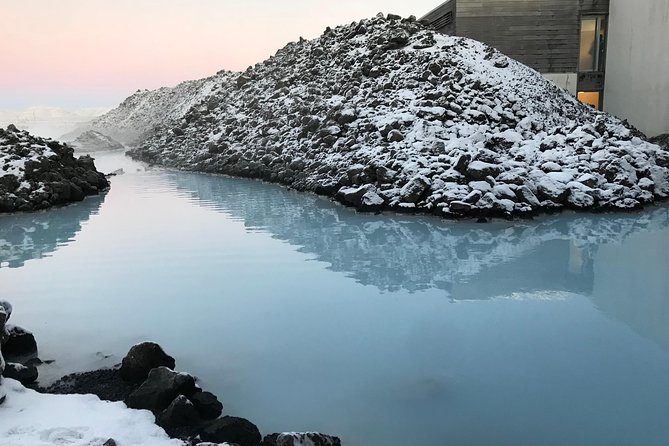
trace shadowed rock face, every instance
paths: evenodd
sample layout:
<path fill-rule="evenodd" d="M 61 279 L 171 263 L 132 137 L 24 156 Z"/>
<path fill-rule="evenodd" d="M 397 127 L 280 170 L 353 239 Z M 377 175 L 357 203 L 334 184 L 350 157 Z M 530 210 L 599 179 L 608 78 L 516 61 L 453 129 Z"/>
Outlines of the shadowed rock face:
<path fill-rule="evenodd" d="M 104 175 L 96 170 L 93 159 L 87 156 L 75 158 L 71 147 L 52 140 L 35 137 L 10 125 L 6 130 L 0 129 L 0 212 L 32 211 L 83 200 L 87 195 L 96 195 L 108 188 L 109 184 Z"/>
<path fill-rule="evenodd" d="M 83 224 L 88 221 L 91 216 L 97 214 L 104 200 L 105 194 L 89 197 L 82 202 L 68 206 L 52 209 L 47 212 L 26 213 L 10 215 L 0 215 L 0 267 L 7 266 L 11 268 L 21 267 L 28 260 L 41 258 L 47 256 L 58 249 L 60 245 L 72 240 L 81 229 Z"/>
<path fill-rule="evenodd" d="M 446 291 L 456 299 L 473 299 L 519 291 L 547 290 L 589 293 L 593 285 L 593 260 L 600 244 L 620 241 L 636 233 L 664 228 L 669 225 L 669 208 L 664 206 L 638 214 L 605 214 L 568 216 L 513 223 L 499 222 L 483 225 L 464 224 L 401 216 L 374 216 L 357 214 L 311 194 L 305 194 L 247 180 L 230 178 L 220 179 L 200 175 L 179 173 L 171 176 L 177 188 L 188 192 L 203 205 L 243 220 L 247 228 L 268 231 L 273 237 L 300 247 L 300 251 L 314 254 L 318 260 L 327 262 L 332 270 L 343 272 L 360 283 L 375 286 L 384 291 L 406 290 L 412 292 L 436 288 Z"/>

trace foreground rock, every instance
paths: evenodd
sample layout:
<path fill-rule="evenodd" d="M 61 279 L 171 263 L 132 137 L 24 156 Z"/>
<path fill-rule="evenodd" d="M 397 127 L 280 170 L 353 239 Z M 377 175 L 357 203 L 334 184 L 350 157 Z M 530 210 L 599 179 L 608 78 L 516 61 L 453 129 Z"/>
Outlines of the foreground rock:
<path fill-rule="evenodd" d="M 312 432 L 304 433 L 277 433 L 266 436 L 261 443 L 262 446 L 300 446 L 304 445 L 319 446 L 341 446 L 341 440 L 337 437 Z"/>
<path fill-rule="evenodd" d="M 145 342 L 133 346 L 123 360 L 120 370 L 121 377 L 126 381 L 135 382 L 140 382 L 146 379 L 152 369 L 163 366 L 171 369 L 175 369 L 175 359 L 166 354 L 158 344 L 151 342 Z"/>
<path fill-rule="evenodd" d="M 184 373 L 175 372 L 165 367 L 159 367 L 151 370 L 147 378 L 127 399 L 127 403 L 129 407 L 139 409 L 146 409 L 158 414 L 164 410 L 180 395 L 190 396 L 195 392 L 195 382 L 193 377 Z"/>
<path fill-rule="evenodd" d="M 45 393 L 95 395 L 105 401 L 124 401 L 129 408 L 150 410 L 154 415 L 156 423 L 172 438 L 183 440 L 188 445 L 214 446 L 227 444 L 241 446 L 260 446 L 262 437 L 256 425 L 243 417 L 222 416 L 223 406 L 216 396 L 199 388 L 190 374 L 177 372 L 159 363 L 169 362 L 174 368 L 174 359 L 165 353 L 158 344 L 146 342 L 132 347 L 122 362 L 126 372 L 122 372 L 123 368 L 107 369 L 84 373 L 68 375 L 47 388 L 39 390 Z M 339 438 L 315 433 L 272 434 L 264 439 L 263 445 L 287 445 L 340 446 Z M 137 374 L 125 375 L 132 366 L 137 366 L 133 371 L 140 371 L 142 375 L 151 364 L 158 364 L 149 369 L 146 378 L 137 380 Z M 6 319 L 7 312 L 0 301 L 0 322 Z"/>
<path fill-rule="evenodd" d="M 13 309 L 10 303 L 5 301 L 0 301 L 0 382 L 4 378 L 14 379 L 25 385 L 31 385 L 38 379 L 38 371 L 34 364 L 42 362 L 36 358 L 37 352 L 37 345 L 33 335 L 25 329 L 8 324 Z M 0 394 L 0 404 L 4 398 L 4 394 Z M 10 359 L 12 362 L 6 362 L 5 358 Z"/>
<path fill-rule="evenodd" d="M 514 216 L 558 209 L 633 209 L 669 196 L 669 152 L 644 140 L 644 136 L 628 124 L 581 103 L 531 69 L 478 42 L 434 33 L 413 20 L 382 16 L 329 30 L 316 40 L 292 42 L 268 60 L 240 73 L 222 73 L 216 76 L 217 86 L 194 94 L 200 101 L 177 119 L 163 121 L 153 135 L 129 153 L 137 159 L 177 168 L 257 178 L 328 196 L 364 211 L 424 212 L 442 216 Z"/>
<path fill-rule="evenodd" d="M 1 375 L 7 378 L 14 379 L 20 382 L 25 385 L 28 385 L 33 383 L 37 380 L 38 376 L 38 372 L 36 367 L 32 365 L 25 365 L 17 363 L 7 363 L 4 371 Z"/>
<path fill-rule="evenodd" d="M 200 436 L 204 441 L 219 443 L 227 442 L 237 444 L 240 446 L 259 446 L 261 442 L 261 435 L 257 427 L 252 423 L 245 419 L 236 417 L 226 416 L 209 424 L 202 432 Z"/>
<path fill-rule="evenodd" d="M 0 129 L 0 212 L 32 211 L 83 200 L 88 195 L 98 194 L 110 186 L 105 176 L 96 170 L 93 159 L 87 156 L 75 158 L 71 147 L 52 140 L 35 137 L 10 125 L 7 129 Z"/>
<path fill-rule="evenodd" d="M 38 351 L 37 343 L 33 334 L 29 331 L 21 327 L 7 324 L 5 328 L 6 332 L 6 338 L 2 346 L 2 350 L 6 356 L 13 357 L 32 357 L 36 355 Z"/>

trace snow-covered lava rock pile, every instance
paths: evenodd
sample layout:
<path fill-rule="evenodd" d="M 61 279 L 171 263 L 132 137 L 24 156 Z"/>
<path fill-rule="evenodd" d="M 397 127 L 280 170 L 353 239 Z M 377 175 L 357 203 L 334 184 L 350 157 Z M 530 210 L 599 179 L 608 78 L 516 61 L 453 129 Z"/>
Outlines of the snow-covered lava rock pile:
<path fill-rule="evenodd" d="M 626 123 L 583 104 L 533 70 L 474 40 L 437 34 L 413 19 L 381 16 L 328 30 L 318 39 L 291 43 L 271 58 L 241 73 L 218 74 L 219 83 L 182 117 L 166 123 L 130 154 L 138 159 L 177 168 L 258 178 L 330 196 L 364 211 L 394 210 L 427 212 L 445 216 L 511 216 L 566 207 L 580 209 L 633 209 L 669 195 L 669 152 L 645 141 L 642 135 Z"/>
<path fill-rule="evenodd" d="M 96 170 L 93 159 L 87 156 L 75 158 L 71 147 L 50 139 L 45 139 L 33 136 L 11 125 L 5 130 L 0 128 L 0 212 L 30 211 L 82 200 L 88 195 L 97 194 L 110 186 L 103 174 Z"/>
<path fill-rule="evenodd" d="M 104 134 L 94 130 L 89 130 L 78 136 L 71 144 L 78 151 L 91 153 L 92 152 L 104 151 L 123 150 L 124 146 L 119 142 Z"/>
<path fill-rule="evenodd" d="M 220 87 L 223 80 L 231 75 L 222 72 L 205 79 L 186 81 L 172 88 L 165 87 L 155 90 L 139 90 L 125 100 L 116 108 L 84 125 L 77 130 L 64 136 L 65 140 L 73 140 L 86 131 L 93 130 L 108 136 L 124 144 L 131 145 L 143 140 L 162 124 L 168 122 L 182 118 L 188 110 L 197 105 L 206 97 L 214 93 L 215 89 Z"/>

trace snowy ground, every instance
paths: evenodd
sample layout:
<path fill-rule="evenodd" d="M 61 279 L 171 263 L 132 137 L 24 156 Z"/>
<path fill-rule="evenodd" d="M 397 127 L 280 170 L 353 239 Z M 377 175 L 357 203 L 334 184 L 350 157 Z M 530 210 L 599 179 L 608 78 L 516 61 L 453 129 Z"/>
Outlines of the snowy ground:
<path fill-rule="evenodd" d="M 115 440 L 118 446 L 183 446 L 183 442 L 169 438 L 161 428 L 154 424 L 154 417 L 149 411 L 128 409 L 123 403 L 104 402 L 91 395 L 55 395 L 41 394 L 26 388 L 16 381 L 4 378 L 0 386 L 0 395 L 6 394 L 6 401 L 0 405 L 0 446 L 38 446 L 57 445 L 80 446 L 101 446 L 110 438 Z"/>

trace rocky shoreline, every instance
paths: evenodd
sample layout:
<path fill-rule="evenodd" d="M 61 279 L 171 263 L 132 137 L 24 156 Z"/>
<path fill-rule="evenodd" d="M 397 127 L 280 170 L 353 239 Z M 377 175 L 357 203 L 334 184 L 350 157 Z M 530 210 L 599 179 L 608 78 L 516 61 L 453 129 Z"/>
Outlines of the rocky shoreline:
<path fill-rule="evenodd" d="M 522 217 L 560 210 L 633 210 L 669 197 L 669 151 L 651 143 L 630 124 L 587 106 L 533 70 L 477 41 L 435 33 L 413 18 L 384 15 L 327 30 L 320 38 L 290 43 L 271 58 L 240 73 L 222 72 L 209 79 L 205 91 L 191 92 L 199 103 L 163 122 L 143 142 L 129 152 L 133 158 L 166 167 L 259 179 L 326 196 L 364 212 L 418 212 L 450 218 Z M 184 103 L 183 91 L 174 90 L 173 102 Z M 107 116 L 119 120 L 120 108 Z"/>
<path fill-rule="evenodd" d="M 12 312 L 12 307 L 7 301 L 0 301 L 0 385 L 3 378 L 15 380 L 43 394 L 64 395 L 94 395 L 103 401 L 124 403 L 128 408 L 149 411 L 155 416 L 155 421 L 171 438 L 180 440 L 187 446 L 235 445 L 240 446 L 341 446 L 341 440 L 334 436 L 312 432 L 298 433 L 294 432 L 276 433 L 262 436 L 257 426 L 247 419 L 223 414 L 224 408 L 217 396 L 202 389 L 191 374 L 175 371 L 176 361 L 156 343 L 144 342 L 132 347 L 119 365 L 112 368 L 68 375 L 46 387 L 37 386 L 38 366 L 43 363 L 38 357 L 37 343 L 32 333 L 20 327 L 7 324 Z M 104 446 L 123 446 L 110 437 L 104 442 Z M 0 388 L 0 411 L 8 397 Z"/>
<path fill-rule="evenodd" d="M 86 196 L 99 194 L 109 188 L 109 183 L 105 176 L 96 169 L 94 161 L 90 156 L 74 157 L 74 150 L 69 146 L 56 141 L 37 137 L 10 125 L 5 129 L 0 129 L 0 213 L 25 212 L 39 210 L 83 200 Z"/>

